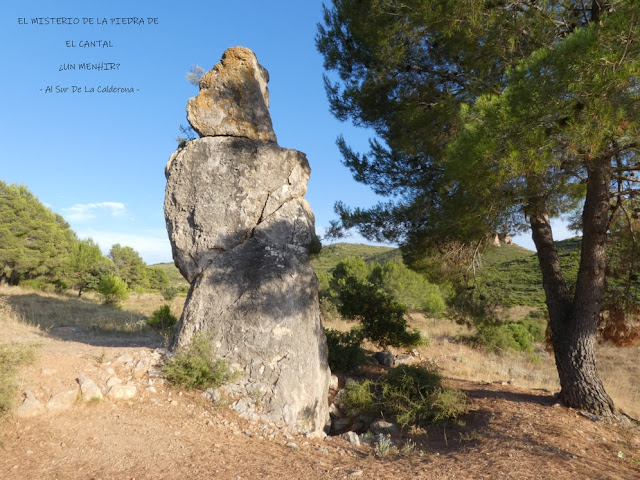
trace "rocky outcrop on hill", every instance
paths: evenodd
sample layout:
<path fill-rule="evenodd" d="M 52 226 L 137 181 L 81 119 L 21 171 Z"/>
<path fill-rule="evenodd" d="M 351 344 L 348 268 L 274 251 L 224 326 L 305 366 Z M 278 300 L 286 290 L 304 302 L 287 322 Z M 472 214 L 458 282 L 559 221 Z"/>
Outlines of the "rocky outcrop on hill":
<path fill-rule="evenodd" d="M 166 167 L 165 215 L 175 263 L 191 287 L 172 347 L 176 349 L 188 345 L 195 334 L 201 332 L 211 340 L 217 355 L 245 373 L 237 383 L 228 392 L 241 398 L 232 405 L 246 417 L 263 419 L 308 432 L 321 431 L 328 420 L 327 396 L 329 376 L 325 336 L 320 321 L 317 294 L 317 281 L 309 260 L 309 247 L 317 241 L 312 210 L 304 198 L 310 169 L 304 153 L 277 146 L 268 111 L 267 73 L 249 49 L 236 47 L 226 51 L 220 63 L 202 77 L 199 96 L 188 100 L 188 120 L 203 138 L 191 141 L 172 155 Z"/>

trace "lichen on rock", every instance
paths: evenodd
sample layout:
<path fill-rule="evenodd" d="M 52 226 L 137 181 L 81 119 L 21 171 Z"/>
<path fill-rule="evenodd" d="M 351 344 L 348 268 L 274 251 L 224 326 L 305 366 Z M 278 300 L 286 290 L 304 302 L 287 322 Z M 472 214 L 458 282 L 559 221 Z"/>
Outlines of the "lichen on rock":
<path fill-rule="evenodd" d="M 208 336 L 215 347 L 215 355 L 245 372 L 236 383 L 228 387 L 227 392 L 242 399 L 233 403 L 241 414 L 250 418 L 260 418 L 307 433 L 322 430 L 328 419 L 327 399 L 329 376 L 326 341 L 320 321 L 317 292 L 318 283 L 309 260 L 308 246 L 317 241 L 313 212 L 304 198 L 310 173 L 309 163 L 303 153 L 277 146 L 268 111 L 267 72 L 258 63 L 253 52 L 240 46 L 226 51 L 221 62 L 203 76 L 198 97 L 190 99 L 187 108 L 189 121 L 203 138 L 190 141 L 171 156 L 166 168 L 165 216 L 175 263 L 191 286 L 172 346 L 174 350 L 188 345 L 195 334 L 201 332 Z"/>

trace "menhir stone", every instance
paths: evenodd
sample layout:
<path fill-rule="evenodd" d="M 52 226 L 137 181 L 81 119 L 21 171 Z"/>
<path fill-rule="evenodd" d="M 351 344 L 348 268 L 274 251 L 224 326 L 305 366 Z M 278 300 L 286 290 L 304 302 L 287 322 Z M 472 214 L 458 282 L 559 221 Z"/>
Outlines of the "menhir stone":
<path fill-rule="evenodd" d="M 268 71 L 259 65 L 253 51 L 242 47 L 235 47 L 227 50 L 222 57 L 221 62 L 200 78 L 200 94 L 190 99 L 187 106 L 187 119 L 196 132 L 201 136 L 232 136 L 276 142 L 276 138 L 268 111 L 269 97 L 267 86 L 269 78 Z"/>
<path fill-rule="evenodd" d="M 201 333 L 211 339 L 215 355 L 245 372 L 227 391 L 244 399 L 234 402 L 245 416 L 267 420 L 307 433 L 322 430 L 328 419 L 327 395 L 330 373 L 327 362 L 326 339 L 320 321 L 317 293 L 317 279 L 309 261 L 309 246 L 317 242 L 312 211 L 304 198 L 310 170 L 304 153 L 279 147 L 274 137 L 266 138 L 246 132 L 265 132 L 264 125 L 254 125 L 235 133 L 220 133 L 219 110 L 227 115 L 222 122 L 227 125 L 244 125 L 251 121 L 270 121 L 266 110 L 257 118 L 245 113 L 259 111 L 266 96 L 253 94 L 256 86 L 252 72 L 263 72 L 263 78 L 269 78 L 250 50 L 237 47 L 226 51 L 222 62 L 204 76 L 209 79 L 201 84 L 201 97 L 204 85 L 225 102 L 211 106 L 212 115 L 198 110 L 198 118 L 206 123 L 198 132 L 215 132 L 208 136 L 190 141 L 171 156 L 166 169 L 165 215 L 175 263 L 191 286 L 172 346 L 175 350 L 188 345 L 195 334 Z M 228 62 L 228 58 L 254 59 L 250 62 Z M 188 109 L 196 103 L 191 98 Z"/>

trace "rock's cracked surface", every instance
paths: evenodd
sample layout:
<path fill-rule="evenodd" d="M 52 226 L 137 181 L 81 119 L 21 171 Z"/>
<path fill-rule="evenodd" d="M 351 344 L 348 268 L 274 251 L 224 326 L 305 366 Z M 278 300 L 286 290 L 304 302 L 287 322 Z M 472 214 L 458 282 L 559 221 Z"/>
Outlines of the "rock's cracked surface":
<path fill-rule="evenodd" d="M 277 146 L 272 130 L 268 111 L 260 105 L 268 105 L 266 82 L 268 75 L 248 49 L 236 47 L 226 51 L 221 63 L 203 77 L 199 98 L 204 96 L 212 103 L 191 99 L 188 108 L 190 123 L 204 138 L 191 141 L 172 155 L 166 169 L 165 215 L 175 263 L 192 286 L 172 345 L 175 349 L 189 344 L 194 334 L 202 332 L 212 340 L 216 356 L 227 360 L 245 373 L 237 383 L 228 387 L 228 392 L 239 397 L 234 407 L 247 417 L 260 418 L 307 432 L 321 431 L 328 420 L 327 392 L 330 373 L 327 364 L 326 340 L 320 321 L 317 294 L 317 281 L 309 260 L 309 246 L 316 241 L 313 212 L 304 198 L 310 170 L 304 153 Z M 253 127 L 228 128 L 247 123 Z"/>

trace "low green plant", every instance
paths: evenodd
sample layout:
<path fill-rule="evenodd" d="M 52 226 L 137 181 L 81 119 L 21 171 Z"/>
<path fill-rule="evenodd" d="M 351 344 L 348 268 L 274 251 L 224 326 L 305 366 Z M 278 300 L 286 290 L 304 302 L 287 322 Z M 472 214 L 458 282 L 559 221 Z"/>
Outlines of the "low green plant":
<path fill-rule="evenodd" d="M 374 452 L 375 456 L 382 458 L 386 457 L 393 454 L 397 454 L 398 450 L 393 443 L 391 436 L 387 434 L 388 435 L 380 435 L 377 440 L 374 447 Z"/>
<path fill-rule="evenodd" d="M 151 316 L 147 320 L 147 324 L 153 328 L 158 330 L 162 330 L 169 329 L 175 326 L 178 320 L 176 316 L 171 313 L 170 306 L 165 304 L 158 309 L 153 312 Z"/>
<path fill-rule="evenodd" d="M 238 373 L 231 370 L 227 361 L 214 359 L 212 346 L 210 341 L 204 334 L 198 334 L 193 337 L 191 344 L 167 362 L 163 370 L 165 377 L 174 384 L 188 388 L 197 388 L 201 389 L 214 388 L 233 381 L 237 378 Z"/>
<path fill-rule="evenodd" d="M 178 288 L 171 286 L 160 289 L 161 290 L 161 294 L 164 300 L 169 301 L 173 300 L 177 295 L 178 293 Z"/>
<path fill-rule="evenodd" d="M 483 345 L 490 351 L 496 353 L 504 353 L 509 350 L 519 352 L 526 352 L 530 353 L 534 352 L 534 337 L 529 330 L 526 325 L 518 322 L 506 322 L 508 323 L 497 324 L 477 325 L 478 329 L 478 334 L 473 338 L 473 342 Z"/>
<path fill-rule="evenodd" d="M 422 366 L 410 365 L 402 365 L 389 371 L 382 383 L 382 395 L 386 410 L 395 415 L 398 422 L 403 426 L 435 422 L 446 420 L 453 420 L 466 412 L 466 397 L 461 391 L 442 387 L 441 376 L 436 370 Z"/>
<path fill-rule="evenodd" d="M 482 436 L 476 430 L 472 430 L 471 432 L 466 433 L 460 432 L 460 441 L 463 442 L 472 442 L 481 440 Z"/>
<path fill-rule="evenodd" d="M 12 408 L 16 392 L 16 379 L 17 369 L 22 365 L 31 363 L 35 357 L 35 345 L 13 344 L 0 344 L 0 418 L 6 415 Z"/>
<path fill-rule="evenodd" d="M 372 416 L 380 412 L 375 392 L 375 383 L 370 380 L 363 381 L 349 384 L 340 400 L 346 414 L 350 417 L 355 417 L 361 415 Z"/>
<path fill-rule="evenodd" d="M 404 444 L 400 450 L 401 454 L 409 456 L 418 454 L 419 452 L 418 448 L 415 442 L 414 442 L 410 439 L 408 439 Z"/>
<path fill-rule="evenodd" d="M 394 418 L 402 427 L 425 425 L 437 422 L 456 420 L 467 412 L 467 397 L 461 390 L 447 388 L 442 385 L 442 377 L 435 369 L 421 365 L 402 365 L 392 369 L 376 382 L 368 380 L 349 385 L 340 400 L 348 413 L 372 416 L 381 415 Z"/>
<path fill-rule="evenodd" d="M 527 316 L 521 320 L 521 322 L 529 332 L 535 342 L 542 343 L 546 341 L 546 333 L 548 321 L 547 316 L 547 312 L 540 310 L 533 310 L 527 314 Z"/>
<path fill-rule="evenodd" d="M 327 340 L 329 365 L 332 371 L 348 371 L 358 367 L 365 362 L 365 354 L 361 347 L 363 339 L 362 333 L 357 328 L 349 332 L 343 332 L 332 329 L 325 330 Z"/>
<path fill-rule="evenodd" d="M 104 304 L 112 306 L 119 306 L 121 303 L 129 298 L 129 288 L 126 282 L 114 274 L 110 274 L 102 277 L 98 283 L 97 288 L 98 293 L 102 296 L 103 302 Z"/>

